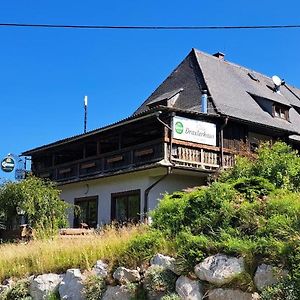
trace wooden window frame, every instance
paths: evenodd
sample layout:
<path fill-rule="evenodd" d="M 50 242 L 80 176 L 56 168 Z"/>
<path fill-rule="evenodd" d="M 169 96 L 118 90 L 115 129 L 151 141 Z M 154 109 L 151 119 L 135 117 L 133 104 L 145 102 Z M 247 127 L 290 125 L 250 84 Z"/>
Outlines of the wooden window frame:
<path fill-rule="evenodd" d="M 127 197 L 135 195 L 137 195 L 139 199 L 139 214 L 141 210 L 141 191 L 140 189 L 136 189 L 134 190 L 128 190 L 123 192 L 111 193 L 111 221 L 117 221 L 118 223 L 118 220 L 116 220 L 116 199 L 119 197 Z M 129 212 L 128 205 L 128 198 L 126 203 L 127 209 L 127 214 L 126 218 L 128 222 L 129 221 L 128 218 L 128 210 Z"/>
<path fill-rule="evenodd" d="M 99 216 L 98 212 L 99 202 L 99 196 L 97 195 L 93 196 L 83 197 L 75 198 L 74 201 L 74 205 L 78 205 L 79 202 L 87 202 L 91 201 L 96 200 L 96 224 L 98 224 L 98 220 Z M 73 223 L 73 227 L 75 227 L 76 219 L 75 215 L 74 213 Z"/>
<path fill-rule="evenodd" d="M 274 117 L 289 121 L 289 109 L 282 105 L 273 103 L 272 113 L 273 117 Z"/>

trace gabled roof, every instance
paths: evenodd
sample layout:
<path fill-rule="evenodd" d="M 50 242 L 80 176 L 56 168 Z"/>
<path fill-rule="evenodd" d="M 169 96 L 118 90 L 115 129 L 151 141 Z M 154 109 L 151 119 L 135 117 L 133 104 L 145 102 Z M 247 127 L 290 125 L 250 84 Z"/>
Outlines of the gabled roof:
<path fill-rule="evenodd" d="M 294 107 L 300 107 L 300 90 L 288 85 L 284 85 L 280 87 L 280 93 L 275 92 L 273 88 L 274 85 L 271 78 L 260 73 L 224 60 L 197 50 L 193 49 L 183 61 L 170 75 L 138 109 L 134 114 L 147 110 L 147 104 L 164 94 L 178 88 L 183 88 L 182 92 L 174 105 L 175 108 L 197 111 L 201 111 L 200 101 L 202 89 L 207 89 L 209 94 L 209 114 L 219 114 L 283 130 L 300 133 L 300 116 Z M 279 118 L 275 118 L 269 113 L 263 110 L 255 100 L 253 95 L 289 107 L 290 122 Z"/>
<path fill-rule="evenodd" d="M 158 109 L 153 108 L 152 105 L 156 103 L 159 105 L 162 100 L 168 100 L 177 95 L 178 97 L 171 108 L 159 107 L 159 110 L 165 110 L 181 112 L 193 113 L 197 115 L 201 115 L 201 97 L 203 88 L 208 90 L 208 115 L 215 116 L 224 115 L 245 122 L 280 130 L 286 130 L 288 134 L 297 134 L 290 137 L 294 140 L 300 141 L 300 110 L 300 90 L 287 84 L 280 87 L 280 93 L 274 92 L 272 79 L 260 73 L 194 49 L 188 55 L 138 109 L 129 117 L 113 124 L 82 134 L 68 138 L 24 152 L 22 155 L 28 155 L 67 143 L 83 139 L 87 137 L 137 120 L 141 118 L 147 118 L 156 114 Z M 258 104 L 252 95 L 266 99 L 290 107 L 289 112 L 289 121 L 273 117 Z M 148 107 L 149 103 L 151 108 Z"/>

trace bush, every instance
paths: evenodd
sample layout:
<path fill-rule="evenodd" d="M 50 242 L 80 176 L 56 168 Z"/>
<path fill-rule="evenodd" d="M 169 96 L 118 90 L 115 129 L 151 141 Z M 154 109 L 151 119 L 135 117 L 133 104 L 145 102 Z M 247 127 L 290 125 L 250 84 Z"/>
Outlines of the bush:
<path fill-rule="evenodd" d="M 184 212 L 188 199 L 186 193 L 181 192 L 177 192 L 172 194 L 166 194 L 163 199 L 163 201 L 160 201 L 158 210 L 154 210 L 151 214 L 151 216 L 154 222 L 152 226 L 162 231 L 166 234 L 173 236 L 177 233 L 184 229 L 183 219 L 184 217 Z"/>
<path fill-rule="evenodd" d="M 208 237 L 204 235 L 197 236 L 193 235 L 189 232 L 182 232 L 177 236 L 176 241 L 177 257 L 178 255 L 177 264 L 177 268 L 182 272 L 187 273 L 191 270 L 193 270 L 194 266 L 202 261 L 209 253 L 216 252 L 216 250 L 214 246 L 214 242 Z"/>
<path fill-rule="evenodd" d="M 300 158 L 297 152 L 283 142 L 277 142 L 272 145 L 268 143 L 261 144 L 257 152 L 257 159 L 251 159 L 244 157 L 237 158 L 235 166 L 231 169 L 222 173 L 220 176 L 220 181 L 225 182 L 237 180 L 242 177 L 260 176 L 266 179 L 278 188 L 288 189 L 292 191 L 300 191 Z"/>
<path fill-rule="evenodd" d="M 18 282 L 12 285 L 12 287 L 11 287 L 6 290 L 0 295 L 0 299 L 3 300 L 31 300 L 32 298 L 29 293 L 29 281 L 27 280 L 19 280 Z"/>
<path fill-rule="evenodd" d="M 243 195 L 246 199 L 250 201 L 254 201 L 257 197 L 261 197 L 269 195 L 271 192 L 275 190 L 275 189 L 274 185 L 270 183 L 267 179 L 257 176 L 251 176 L 249 177 L 242 177 L 238 179 L 232 184 L 233 188 Z"/>
<path fill-rule="evenodd" d="M 299 298 L 296 292 L 294 282 L 289 279 L 287 279 L 275 285 L 268 287 L 262 291 L 260 295 L 262 300 L 299 300 Z"/>
<path fill-rule="evenodd" d="M 162 297 L 161 300 L 179 300 L 183 299 L 177 294 L 173 293 L 171 294 L 169 294 Z"/>
<path fill-rule="evenodd" d="M 53 183 L 34 177 L 30 177 L 20 182 L 7 182 L 0 186 L 0 215 L 5 215 L 7 222 L 8 222 L 17 216 L 17 210 L 23 210 L 28 221 L 28 223 L 43 234 L 47 233 L 51 235 L 56 233 L 57 229 L 66 225 L 67 223 L 67 208 L 70 206 L 59 198 L 60 192 Z"/>
<path fill-rule="evenodd" d="M 155 296 L 165 294 L 169 294 L 175 291 L 175 283 L 177 279 L 177 277 L 173 272 L 162 267 L 157 265 L 153 265 L 146 271 L 144 281 L 144 287 L 147 292 L 150 296 Z"/>
<path fill-rule="evenodd" d="M 120 254 L 118 265 L 122 266 L 126 266 L 131 268 L 135 268 L 142 265 L 144 263 L 149 261 L 151 257 L 164 248 L 165 240 L 163 234 L 159 231 L 150 229 L 148 232 L 144 233 L 133 238 L 128 244 L 121 255 Z"/>
<path fill-rule="evenodd" d="M 84 283 L 83 294 L 84 295 L 86 300 L 93 300 L 102 299 L 106 289 L 106 286 L 104 278 L 96 275 L 90 275 L 85 279 Z"/>

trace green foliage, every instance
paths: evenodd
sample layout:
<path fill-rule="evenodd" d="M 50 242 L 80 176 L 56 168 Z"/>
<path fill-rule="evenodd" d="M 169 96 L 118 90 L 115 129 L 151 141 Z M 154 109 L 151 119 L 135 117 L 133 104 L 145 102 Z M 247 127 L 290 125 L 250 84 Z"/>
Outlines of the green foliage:
<path fill-rule="evenodd" d="M 177 264 L 177 268 L 183 272 L 188 273 L 188 271 L 192 270 L 194 266 L 202 261 L 206 257 L 208 253 L 212 253 L 216 251 L 214 246 L 214 242 L 208 237 L 204 235 L 196 235 L 198 236 L 193 235 L 189 232 L 181 232 L 176 239 L 176 245 L 178 260 Z"/>
<path fill-rule="evenodd" d="M 33 177 L 30 177 L 20 182 L 8 182 L 3 184 L 0 188 L 0 214 L 5 214 L 7 221 L 17 215 L 17 208 L 24 211 L 29 223 L 37 230 L 48 231 L 49 234 L 53 234 L 58 228 L 65 226 L 67 221 L 66 216 L 66 211 L 69 206 L 59 198 L 60 191 L 49 181 L 45 181 L 41 179 Z"/>
<path fill-rule="evenodd" d="M 231 202 L 233 202 L 237 195 L 236 191 L 233 190 L 229 184 L 216 182 L 208 188 L 202 188 L 202 189 L 188 194 L 188 200 L 184 209 L 183 224 L 194 234 L 214 234 L 219 227 L 227 226 L 234 213 L 234 208 Z"/>
<path fill-rule="evenodd" d="M 300 191 L 300 158 L 296 151 L 286 144 L 282 142 L 277 142 L 272 145 L 265 143 L 260 146 L 257 152 L 257 159 L 251 159 L 243 157 L 237 158 L 235 167 L 221 174 L 220 179 L 222 182 L 235 181 L 242 177 L 246 178 L 252 176 L 259 176 L 266 179 L 276 187 L 279 188 L 288 189 L 292 191 Z"/>
<path fill-rule="evenodd" d="M 257 197 L 261 197 L 266 196 L 271 192 L 275 190 L 275 188 L 273 184 L 272 184 L 266 179 L 262 177 L 255 176 L 252 176 L 248 177 L 242 177 L 236 180 L 233 184 L 233 188 L 242 194 L 246 199 L 250 201 L 254 201 Z"/>
<path fill-rule="evenodd" d="M 177 193 L 173 195 L 166 195 L 153 213 L 153 226 L 163 231 L 166 236 L 170 236 L 176 241 L 177 257 L 180 265 L 188 267 L 185 272 L 192 271 L 194 266 L 208 256 L 213 254 L 220 253 L 245 257 L 248 273 L 253 275 L 257 265 L 263 261 L 269 263 L 286 267 L 290 273 L 290 281 L 281 283 L 265 292 L 265 296 L 274 295 L 264 299 L 300 299 L 300 192 L 300 159 L 296 152 L 284 143 L 278 142 L 271 147 L 267 144 L 262 145 L 258 150 L 256 159 L 244 158 L 238 158 L 235 167 L 221 174 L 220 178 L 209 186 L 200 188 L 190 193 Z M 254 290 L 249 275 L 244 277 L 241 288 L 245 290 Z M 236 285 L 241 282 L 240 278 L 232 284 Z M 292 286 L 293 293 L 290 292 Z"/>
<path fill-rule="evenodd" d="M 289 279 L 286 279 L 275 285 L 268 287 L 262 291 L 263 292 L 259 295 L 261 296 L 261 300 L 298 300 L 299 298 L 295 288 L 295 285 L 293 281 Z"/>
<path fill-rule="evenodd" d="M 12 285 L 13 286 L 9 288 L 3 292 L 0 296 L 0 300 L 31 300 L 32 298 L 29 293 L 29 281 L 27 280 L 19 280 L 18 282 Z"/>
<path fill-rule="evenodd" d="M 60 297 L 58 289 L 56 291 L 52 292 L 47 295 L 45 300 L 60 300 Z"/>
<path fill-rule="evenodd" d="M 96 275 L 90 275 L 85 279 L 84 283 L 83 294 L 86 300 L 98 300 L 102 299 L 106 289 L 106 286 L 104 278 Z"/>
<path fill-rule="evenodd" d="M 181 298 L 178 294 L 172 293 L 173 294 L 168 294 L 162 297 L 161 300 L 181 300 Z"/>
<path fill-rule="evenodd" d="M 165 293 L 168 294 L 172 293 L 175 289 L 175 283 L 177 279 L 177 277 L 173 272 L 162 267 L 160 266 L 154 265 L 149 268 L 145 274 L 144 283 L 144 287 L 147 292 L 150 296 L 160 295 Z"/>
<path fill-rule="evenodd" d="M 155 220 L 156 228 L 161 230 L 170 235 L 173 235 L 180 231 L 185 227 L 182 221 L 184 216 L 184 210 L 186 206 L 188 198 L 185 193 L 181 192 L 177 192 L 173 194 L 165 194 L 163 201 L 161 201 L 159 205 L 160 209 L 158 210 L 154 210 L 151 216 Z"/>
<path fill-rule="evenodd" d="M 160 250 L 165 242 L 163 235 L 160 231 L 156 230 L 150 230 L 147 232 L 137 236 L 130 241 L 123 252 L 119 258 L 119 265 L 124 266 L 136 268 L 138 266 L 142 265 L 144 262 L 149 261 L 150 258 Z"/>

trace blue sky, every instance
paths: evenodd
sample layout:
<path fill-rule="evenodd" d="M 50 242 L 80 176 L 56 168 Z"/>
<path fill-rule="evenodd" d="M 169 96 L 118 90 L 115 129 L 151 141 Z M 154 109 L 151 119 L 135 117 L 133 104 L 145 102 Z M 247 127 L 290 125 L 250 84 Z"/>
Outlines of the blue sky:
<path fill-rule="evenodd" d="M 26 150 L 83 132 L 83 95 L 89 95 L 88 130 L 106 125 L 126 117 L 132 113 L 144 99 L 148 97 L 162 80 L 174 69 L 193 47 L 209 53 L 224 52 L 227 60 L 243 65 L 271 76 L 276 74 L 291 84 L 300 87 L 300 61 L 299 57 L 300 39 L 300 29 L 278 30 L 208 31 L 140 31 L 86 30 L 11 28 L 0 27 L 1 46 L 0 51 L 0 79 L 1 115 L 0 122 L 1 130 L 0 159 L 10 152 L 18 154 Z M 31 0 L 8 1 L 0 0 L 0 23 L 35 23 L 105 25 L 170 25 L 176 26 L 298 24 L 299 24 L 300 1 L 264 1 L 260 0 L 244 1 L 177 1 L 143 1 L 139 0 L 119 1 L 109 1 L 89 0 L 82 1 L 56 0 L 35 1 Z M 12 178 L 6 174 L 0 171 L 0 178 Z"/>

